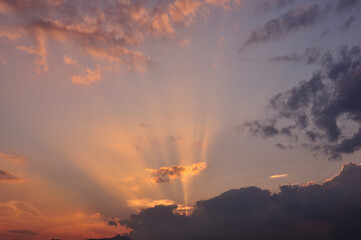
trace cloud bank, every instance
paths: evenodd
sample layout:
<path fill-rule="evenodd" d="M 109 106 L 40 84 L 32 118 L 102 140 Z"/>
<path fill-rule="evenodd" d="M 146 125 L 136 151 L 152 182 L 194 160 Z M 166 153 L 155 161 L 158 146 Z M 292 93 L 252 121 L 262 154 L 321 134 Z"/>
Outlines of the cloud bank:
<path fill-rule="evenodd" d="M 301 186 L 289 185 L 281 186 L 279 193 L 272 194 L 268 191 L 253 187 L 242 188 L 237 190 L 231 190 L 213 198 L 197 202 L 193 213 L 189 216 L 176 214 L 172 211 L 178 206 L 157 206 L 143 210 L 139 213 L 132 215 L 120 223 L 133 229 L 129 237 L 135 240 L 165 239 L 196 239 L 200 240 L 225 239 L 231 240 L 246 239 L 252 240 L 260 239 L 264 240 L 271 239 L 358 239 L 361 234 L 360 226 L 361 222 L 361 165 L 351 163 L 343 166 L 339 174 L 321 184 L 309 184 Z"/>

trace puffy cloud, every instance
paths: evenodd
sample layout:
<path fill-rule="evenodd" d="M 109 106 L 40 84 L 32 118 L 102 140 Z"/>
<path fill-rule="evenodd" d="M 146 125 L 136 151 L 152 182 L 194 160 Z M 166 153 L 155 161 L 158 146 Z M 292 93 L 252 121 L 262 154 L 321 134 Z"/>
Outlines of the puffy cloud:
<path fill-rule="evenodd" d="M 78 85 L 90 84 L 96 81 L 98 81 L 102 79 L 100 71 L 98 68 L 93 70 L 86 68 L 86 73 L 85 73 L 82 75 L 73 75 L 71 78 L 72 83 Z"/>
<path fill-rule="evenodd" d="M 22 180 L 20 179 L 14 175 L 4 170 L 1 170 L 0 168 L 0 182 L 17 182 Z"/>
<path fill-rule="evenodd" d="M 330 160 L 340 159 L 342 154 L 349 154 L 358 150 L 361 146 L 361 44 L 353 47 L 341 46 L 334 52 L 329 51 L 320 57 L 321 66 L 320 70 L 316 71 L 308 81 L 303 81 L 288 91 L 276 95 L 270 101 L 271 108 L 275 111 L 275 115 L 269 119 L 261 121 L 258 120 L 244 125 L 254 134 L 260 134 L 265 137 L 273 137 L 280 134 L 282 126 L 281 122 L 288 121 L 289 125 L 282 127 L 290 129 L 290 133 L 297 137 L 304 136 L 309 140 L 311 149 L 316 150 L 322 150 L 326 153 L 331 155 Z"/>
<path fill-rule="evenodd" d="M 177 205 L 165 206 L 157 206 L 146 209 L 125 219 L 121 223 L 133 229 L 129 237 L 136 240 L 159 239 L 172 239 L 176 240 L 187 239 L 230 239 L 247 239 L 251 240 L 261 239 L 265 240 L 270 239 L 358 239 L 361 233 L 360 225 L 361 221 L 361 165 L 351 164 L 344 165 L 339 174 L 321 184 L 309 184 L 301 186 L 295 185 L 285 185 L 280 187 L 280 192 L 272 194 L 268 191 L 253 187 L 243 188 L 236 190 L 231 190 L 213 198 L 197 202 L 193 213 L 189 216 L 173 213 Z"/>
<path fill-rule="evenodd" d="M 169 167 L 162 167 L 158 169 L 147 169 L 151 176 L 153 181 L 157 183 L 164 183 L 168 182 L 173 179 L 181 179 L 181 180 L 190 176 L 199 175 L 207 166 L 208 165 L 204 162 L 200 162 L 185 166 L 180 165 L 176 165 Z"/>
<path fill-rule="evenodd" d="M 18 234 L 32 235 L 36 235 L 39 233 L 29 230 L 10 230 L 7 232 Z"/>

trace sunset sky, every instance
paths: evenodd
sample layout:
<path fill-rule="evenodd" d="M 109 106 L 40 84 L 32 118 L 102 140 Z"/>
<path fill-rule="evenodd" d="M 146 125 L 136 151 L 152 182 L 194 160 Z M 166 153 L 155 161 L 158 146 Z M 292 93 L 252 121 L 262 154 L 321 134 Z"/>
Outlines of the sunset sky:
<path fill-rule="evenodd" d="M 228 190 L 254 186 L 278 194 L 280 185 L 320 184 L 338 174 L 345 163 L 355 163 L 345 170 L 359 169 L 361 141 L 361 1 L 353 0 L 115 0 L 0 0 L 0 240 L 27 240 L 104 238 L 131 232 L 133 222 L 121 225 L 130 215 L 157 205 L 177 205 L 176 214 L 191 214 L 197 201 L 212 198 Z M 135 240 L 147 238 L 135 234 Z"/>

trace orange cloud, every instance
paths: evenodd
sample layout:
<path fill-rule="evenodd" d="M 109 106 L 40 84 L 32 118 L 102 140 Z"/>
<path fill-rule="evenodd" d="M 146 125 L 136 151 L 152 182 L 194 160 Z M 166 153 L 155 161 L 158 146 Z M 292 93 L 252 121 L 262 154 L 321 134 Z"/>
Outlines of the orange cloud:
<path fill-rule="evenodd" d="M 19 162 L 20 163 L 25 161 L 25 158 L 22 156 L 18 156 L 13 154 L 9 154 L 0 152 L 0 158 L 6 159 L 10 161 L 17 162 Z"/>
<path fill-rule="evenodd" d="M 207 166 L 206 162 L 198 162 L 200 163 L 195 163 L 191 165 L 184 166 L 180 165 L 176 165 L 169 167 L 162 167 L 158 169 L 146 169 L 150 174 L 152 178 L 152 181 L 156 183 L 164 183 L 174 179 L 182 179 L 186 178 L 190 176 L 199 175 Z"/>
<path fill-rule="evenodd" d="M 200 2 L 196 0 L 177 0 L 171 4 L 170 5 L 168 10 L 169 14 L 174 22 L 177 23 L 182 23 L 188 26 L 191 22 L 192 24 L 193 19 L 196 15 L 197 10 L 200 6 Z"/>
<path fill-rule="evenodd" d="M 102 79 L 101 74 L 99 69 L 96 69 L 92 70 L 88 68 L 86 68 L 86 73 L 85 73 L 82 75 L 73 75 L 71 78 L 72 83 L 78 85 L 83 85 L 90 84 L 94 82 Z"/>
<path fill-rule="evenodd" d="M 141 198 L 139 199 L 135 199 L 127 200 L 127 205 L 134 208 L 150 208 L 159 205 L 169 206 L 170 205 L 175 205 L 176 203 L 175 201 L 168 199 L 151 200 L 147 198 Z"/>
<path fill-rule="evenodd" d="M 280 178 L 286 177 L 289 175 L 287 174 L 280 174 L 278 175 L 273 175 L 268 178 L 272 178 L 270 179 Z"/>
<path fill-rule="evenodd" d="M 64 64 L 71 65 L 77 65 L 77 61 L 76 60 L 72 58 L 67 55 L 64 55 Z"/>

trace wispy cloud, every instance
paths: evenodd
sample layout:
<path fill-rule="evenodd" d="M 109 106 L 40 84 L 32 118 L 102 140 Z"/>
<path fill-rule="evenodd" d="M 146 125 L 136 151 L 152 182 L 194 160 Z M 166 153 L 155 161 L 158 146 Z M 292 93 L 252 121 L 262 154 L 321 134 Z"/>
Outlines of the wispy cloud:
<path fill-rule="evenodd" d="M 273 175 L 268 178 L 272 178 L 270 179 L 280 178 L 286 177 L 289 175 L 287 174 L 279 174 L 277 175 Z"/>

